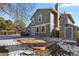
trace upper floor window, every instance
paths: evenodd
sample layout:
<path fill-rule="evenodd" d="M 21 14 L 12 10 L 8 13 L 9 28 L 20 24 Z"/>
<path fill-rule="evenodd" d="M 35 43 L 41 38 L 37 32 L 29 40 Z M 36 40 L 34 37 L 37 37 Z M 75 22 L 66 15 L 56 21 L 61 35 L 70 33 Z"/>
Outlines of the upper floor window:
<path fill-rule="evenodd" d="M 32 18 L 32 23 L 35 23 L 34 18 Z"/>
<path fill-rule="evenodd" d="M 38 15 L 38 22 L 42 21 L 42 15 L 40 15 L 42 14 Z"/>

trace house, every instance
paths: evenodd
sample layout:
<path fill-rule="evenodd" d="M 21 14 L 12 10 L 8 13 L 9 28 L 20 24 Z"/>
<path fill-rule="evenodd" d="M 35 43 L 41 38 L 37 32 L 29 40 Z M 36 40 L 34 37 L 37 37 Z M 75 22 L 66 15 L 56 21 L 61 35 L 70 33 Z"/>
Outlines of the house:
<path fill-rule="evenodd" d="M 59 7 L 57 3 L 55 7 L 55 8 L 41 9 L 37 9 L 33 16 L 32 16 L 30 20 L 31 20 L 31 22 L 29 26 L 28 27 L 28 32 L 33 35 L 38 36 L 51 36 L 56 34 L 56 36 L 58 36 L 60 35 L 55 33 L 59 31 L 59 12 L 58 11 Z M 54 33 L 52 35 L 52 32 L 56 32 Z"/>
<path fill-rule="evenodd" d="M 28 28 L 28 32 L 33 35 L 38 36 L 43 36 L 46 37 L 44 36 L 52 37 L 50 36 L 55 37 L 59 37 L 63 39 L 76 39 L 77 37 L 75 33 L 78 31 L 79 31 L 79 27 L 74 25 L 75 23 L 75 22 L 71 14 L 63 13 L 64 14 L 59 13 L 59 5 L 57 4 L 56 3 L 55 8 L 47 9 L 37 9 L 37 10 L 31 18 L 31 22 L 32 21 L 29 25 Z"/>
<path fill-rule="evenodd" d="M 76 32 L 79 31 L 79 27 L 74 25 L 75 23 L 75 22 L 71 14 L 64 13 L 60 15 L 60 35 L 59 33 L 60 38 L 65 39 L 77 39 Z"/>
<path fill-rule="evenodd" d="M 10 31 L 6 30 L 0 30 L 0 35 L 13 35 L 18 33 L 14 30 L 8 30 Z"/>

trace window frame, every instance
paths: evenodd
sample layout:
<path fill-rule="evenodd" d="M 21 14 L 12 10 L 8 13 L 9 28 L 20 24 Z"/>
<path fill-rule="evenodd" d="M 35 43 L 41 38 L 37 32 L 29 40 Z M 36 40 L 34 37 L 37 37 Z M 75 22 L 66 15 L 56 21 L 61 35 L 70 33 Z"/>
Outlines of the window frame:
<path fill-rule="evenodd" d="M 36 27 L 36 33 L 38 33 L 39 33 L 39 28 L 40 27 Z M 37 32 L 37 28 L 38 28 L 38 32 Z"/>
<path fill-rule="evenodd" d="M 41 33 L 46 33 L 46 25 L 42 26 L 41 27 Z M 42 29 L 44 26 L 44 31 L 42 31 Z"/>
<path fill-rule="evenodd" d="M 42 21 L 42 14 L 38 15 L 38 22 L 40 22 Z M 39 20 L 40 18 L 40 21 Z"/>
<path fill-rule="evenodd" d="M 34 18 L 32 18 L 32 23 L 35 24 Z"/>

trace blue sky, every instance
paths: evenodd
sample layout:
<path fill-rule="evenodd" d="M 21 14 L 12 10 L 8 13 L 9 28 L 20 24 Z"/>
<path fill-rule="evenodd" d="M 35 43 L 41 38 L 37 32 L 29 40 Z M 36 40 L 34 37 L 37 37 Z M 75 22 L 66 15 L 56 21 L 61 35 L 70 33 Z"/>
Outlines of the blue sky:
<path fill-rule="evenodd" d="M 76 4 L 71 3 L 67 4 L 68 3 L 62 4 L 64 3 L 60 4 L 60 13 L 64 13 L 64 11 L 67 13 L 71 13 L 75 21 L 77 26 L 79 26 L 79 4 L 78 3 Z M 54 8 L 54 7 L 56 3 L 39 3 L 37 4 L 36 5 L 35 10 L 39 8 Z M 4 19 L 9 19 L 12 18 L 6 15 L 2 15 L 6 18 Z M 28 21 L 28 25 L 29 23 L 31 21 Z"/>

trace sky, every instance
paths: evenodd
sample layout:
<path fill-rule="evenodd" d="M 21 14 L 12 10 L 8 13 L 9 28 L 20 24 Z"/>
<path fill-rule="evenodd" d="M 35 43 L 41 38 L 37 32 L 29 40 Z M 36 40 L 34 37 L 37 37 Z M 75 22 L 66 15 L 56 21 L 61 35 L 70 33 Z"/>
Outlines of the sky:
<path fill-rule="evenodd" d="M 59 3 L 60 9 L 60 13 L 64 13 L 64 10 L 67 14 L 68 13 L 72 14 L 73 17 L 75 22 L 75 25 L 79 26 L 79 4 L 77 3 L 64 3 L 66 4 L 62 3 Z M 54 8 L 54 7 L 56 3 L 40 3 L 36 4 L 36 8 L 35 6 L 34 13 L 38 8 L 42 8 L 40 9 L 45 8 Z M 12 18 L 7 15 L 1 15 L 4 16 L 5 19 L 10 19 Z M 28 21 L 28 23 L 29 25 L 30 21 Z M 32 13 L 32 15 L 33 15 L 33 14 Z"/>

